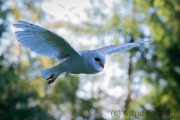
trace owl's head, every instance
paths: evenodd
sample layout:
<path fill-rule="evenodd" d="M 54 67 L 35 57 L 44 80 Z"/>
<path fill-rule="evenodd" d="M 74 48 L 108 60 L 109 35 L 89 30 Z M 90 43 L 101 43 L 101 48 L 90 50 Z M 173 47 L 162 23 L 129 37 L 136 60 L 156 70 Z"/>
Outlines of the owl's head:
<path fill-rule="evenodd" d="M 93 68 L 95 70 L 98 72 L 101 72 L 104 68 L 104 66 L 106 61 L 105 60 L 105 54 L 102 53 L 97 51 L 92 51 L 90 55 L 90 59 L 89 60 L 90 64 Z"/>

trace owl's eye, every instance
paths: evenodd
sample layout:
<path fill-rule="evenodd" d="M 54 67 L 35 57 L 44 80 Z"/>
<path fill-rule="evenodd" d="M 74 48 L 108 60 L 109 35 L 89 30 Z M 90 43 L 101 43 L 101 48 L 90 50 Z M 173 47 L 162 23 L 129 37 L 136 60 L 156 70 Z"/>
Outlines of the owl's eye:
<path fill-rule="evenodd" d="M 99 58 L 95 58 L 95 61 L 100 61 L 100 59 Z"/>

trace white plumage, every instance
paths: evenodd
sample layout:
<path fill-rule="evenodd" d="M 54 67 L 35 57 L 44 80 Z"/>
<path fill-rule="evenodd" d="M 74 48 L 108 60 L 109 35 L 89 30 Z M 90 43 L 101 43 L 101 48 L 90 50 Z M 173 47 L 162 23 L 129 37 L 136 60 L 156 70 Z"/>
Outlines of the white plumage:
<path fill-rule="evenodd" d="M 17 31 L 16 34 L 17 37 L 19 42 L 24 46 L 37 53 L 51 57 L 55 57 L 56 59 L 61 60 L 65 59 L 65 60 L 56 66 L 46 69 L 41 72 L 43 78 L 47 79 L 49 84 L 55 81 L 56 78 L 61 74 L 65 72 L 69 73 L 78 74 L 82 73 L 89 74 L 94 74 L 100 72 L 104 69 L 105 62 L 105 58 L 106 54 L 111 54 L 119 52 L 122 52 L 138 46 L 142 43 L 147 42 L 145 41 L 141 41 L 130 43 L 119 45 L 113 45 L 94 50 L 88 50 L 77 52 L 65 39 L 58 35 L 50 31 L 43 28 L 27 22 L 21 21 L 19 21 L 19 24 L 14 24 L 14 27 L 23 29 L 23 31 Z"/>
<path fill-rule="evenodd" d="M 57 35 L 50 31 L 35 25 L 26 22 L 20 21 L 18 22 L 21 24 L 14 24 L 14 26 L 18 28 L 21 28 L 25 31 L 17 31 L 16 34 L 17 37 L 19 42 L 24 46 L 37 53 L 51 57 L 54 57 L 58 59 L 62 59 L 65 58 L 71 54 L 72 55 L 78 55 L 80 54 L 76 51 L 74 49 L 65 39 L 60 36 Z"/>

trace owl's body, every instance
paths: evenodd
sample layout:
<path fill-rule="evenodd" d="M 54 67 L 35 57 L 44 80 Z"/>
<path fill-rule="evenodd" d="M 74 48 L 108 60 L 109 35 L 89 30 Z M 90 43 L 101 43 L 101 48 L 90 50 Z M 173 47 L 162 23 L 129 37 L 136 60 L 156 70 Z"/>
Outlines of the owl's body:
<path fill-rule="evenodd" d="M 61 74 L 65 72 L 67 73 L 78 74 L 82 73 L 89 74 L 94 74 L 103 71 L 106 60 L 105 59 L 106 55 L 125 51 L 138 46 L 142 43 L 146 42 L 145 41 L 141 41 L 120 45 L 112 45 L 108 46 L 95 50 L 86 50 L 78 52 L 63 38 L 54 33 L 50 31 L 35 25 L 26 22 L 20 21 L 19 20 L 19 24 L 14 24 L 15 27 L 23 29 L 23 31 L 17 31 L 16 34 L 19 42 L 24 46 L 37 53 L 51 57 L 55 57 L 57 59 L 61 61 L 61 63 L 56 66 L 46 69 L 41 72 L 43 78 L 47 79 L 49 84 L 55 81 L 56 78 Z"/>
<path fill-rule="evenodd" d="M 100 72 L 100 71 L 94 69 L 90 63 L 91 58 L 91 54 L 95 52 L 89 51 L 84 51 L 80 52 L 81 54 L 81 56 L 77 57 L 71 57 L 64 61 L 65 62 L 60 63 L 60 65 L 64 71 L 68 73 L 79 74 L 81 73 L 92 74 Z"/>
<path fill-rule="evenodd" d="M 56 66 L 53 67 L 42 71 L 42 76 L 43 76 L 47 79 L 49 79 L 49 83 L 54 81 L 59 75 L 65 72 L 67 73 L 78 74 L 82 73 L 87 74 L 93 74 L 101 72 L 103 70 L 104 66 L 100 66 L 96 65 L 96 63 L 99 64 L 94 58 L 100 57 L 103 65 L 105 64 L 105 55 L 103 53 L 94 51 L 90 51 L 86 50 L 87 51 L 82 51 L 80 52 L 81 56 L 75 57 L 73 56 L 68 58 Z M 53 78 L 52 76 L 53 74 Z"/>

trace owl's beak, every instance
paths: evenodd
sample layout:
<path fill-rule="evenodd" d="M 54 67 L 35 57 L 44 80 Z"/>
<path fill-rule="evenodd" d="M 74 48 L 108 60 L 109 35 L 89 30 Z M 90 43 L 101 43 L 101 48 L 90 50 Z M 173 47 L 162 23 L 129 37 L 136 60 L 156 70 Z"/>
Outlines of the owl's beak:
<path fill-rule="evenodd" d="M 103 69 L 104 68 L 104 64 L 100 63 L 100 65 Z"/>

